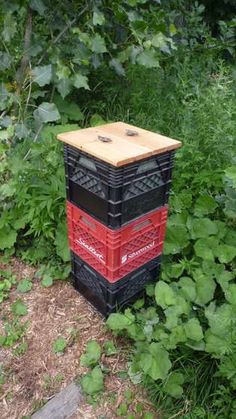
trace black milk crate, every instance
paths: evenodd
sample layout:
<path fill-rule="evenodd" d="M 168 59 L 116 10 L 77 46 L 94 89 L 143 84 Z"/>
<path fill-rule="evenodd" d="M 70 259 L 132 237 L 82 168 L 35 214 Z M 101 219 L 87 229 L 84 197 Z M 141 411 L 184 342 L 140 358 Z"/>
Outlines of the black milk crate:
<path fill-rule="evenodd" d="M 171 151 L 147 158 L 147 159 L 121 167 L 116 167 L 90 156 L 71 146 L 64 144 L 64 156 L 66 177 L 67 199 L 112 229 L 116 229 L 142 215 L 167 204 L 171 182 L 171 177 L 175 152 Z"/>
<path fill-rule="evenodd" d="M 103 276 L 98 273 L 88 265 L 80 258 L 71 251 L 72 268 L 73 282 L 74 286 L 98 311 L 106 317 L 111 313 L 123 308 L 136 300 L 143 292 L 147 284 L 156 282 L 159 276 L 161 260 L 161 256 L 157 257 L 144 265 L 140 268 L 113 284 L 108 282 Z"/>

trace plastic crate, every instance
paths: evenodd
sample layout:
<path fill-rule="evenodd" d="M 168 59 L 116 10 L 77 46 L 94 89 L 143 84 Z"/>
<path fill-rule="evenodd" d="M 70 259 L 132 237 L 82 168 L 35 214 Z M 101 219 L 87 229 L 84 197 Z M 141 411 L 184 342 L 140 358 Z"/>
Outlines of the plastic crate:
<path fill-rule="evenodd" d="M 69 242 L 71 250 L 85 261 L 98 272 L 106 278 L 109 282 L 114 283 L 150 260 L 162 253 L 163 243 L 165 235 L 166 222 L 168 209 L 164 207 L 147 214 L 140 218 L 117 230 L 110 229 L 90 216 L 79 208 L 67 201 L 67 215 Z"/>
<path fill-rule="evenodd" d="M 149 262 L 137 270 L 128 275 L 116 284 L 111 284 L 103 277 L 88 265 L 80 258 L 72 252 L 72 266 L 73 282 L 76 289 L 93 305 L 105 316 L 135 301 L 141 294 L 148 283 L 153 283 L 158 279 L 160 270 L 161 257 L 158 257 Z"/>
<path fill-rule="evenodd" d="M 125 224 L 148 212 L 163 206 L 167 204 L 171 182 L 171 176 L 174 158 L 174 151 L 167 152 L 121 167 L 116 167 L 90 156 L 71 146 L 65 144 L 64 152 L 67 192 L 67 199 L 106 225 L 113 229 L 119 228 Z"/>

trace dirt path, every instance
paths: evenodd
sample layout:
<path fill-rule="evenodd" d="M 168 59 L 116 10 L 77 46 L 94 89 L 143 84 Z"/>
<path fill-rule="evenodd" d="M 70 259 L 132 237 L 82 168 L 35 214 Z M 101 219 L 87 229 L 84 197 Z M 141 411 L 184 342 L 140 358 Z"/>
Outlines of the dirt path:
<path fill-rule="evenodd" d="M 111 335 L 106 329 L 103 319 L 69 283 L 57 280 L 51 288 L 43 288 L 39 280 L 35 278 L 35 269 L 13 258 L 8 266 L 0 263 L 0 269 L 11 269 L 18 279 L 29 278 L 34 282 L 31 292 L 19 295 L 15 287 L 11 290 L 9 299 L 0 304 L 0 336 L 3 332 L 5 323 L 12 319 L 11 305 L 17 298 L 21 298 L 28 307 L 28 314 L 20 321 L 28 321 L 28 326 L 23 340 L 27 345 L 27 350 L 21 355 L 15 353 L 16 345 L 7 349 L 0 346 L 0 364 L 4 373 L 5 383 L 0 386 L 0 419 L 16 419 L 28 417 L 50 399 L 57 392 L 72 382 L 75 378 L 83 375 L 87 370 L 80 366 L 80 357 L 83 352 L 88 341 L 94 339 L 102 345 L 108 340 L 112 339 Z M 105 382 L 105 391 L 93 406 L 84 401 L 73 418 L 118 418 L 117 409 L 124 400 L 125 389 L 131 389 L 133 396 L 132 402 L 129 402 L 129 411 L 137 418 L 143 416 L 132 412 L 138 402 L 142 404 L 147 411 L 153 410 L 141 391 L 133 387 L 129 380 L 125 377 L 127 344 L 116 340 L 115 345 L 119 348 L 117 355 L 101 360 L 109 370 Z M 67 339 L 67 347 L 64 354 L 60 356 L 53 352 L 53 343 L 60 335 Z"/>

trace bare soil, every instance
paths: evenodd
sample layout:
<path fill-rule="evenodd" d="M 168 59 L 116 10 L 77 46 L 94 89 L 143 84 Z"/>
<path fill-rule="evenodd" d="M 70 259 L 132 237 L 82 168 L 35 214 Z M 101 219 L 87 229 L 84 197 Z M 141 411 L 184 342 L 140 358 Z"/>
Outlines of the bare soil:
<path fill-rule="evenodd" d="M 117 409 L 122 402 L 126 402 L 124 394 L 127 389 L 132 389 L 133 399 L 129 406 L 129 413 L 138 418 L 143 416 L 135 412 L 135 407 L 139 402 L 143 407 L 143 411 L 154 411 L 142 390 L 132 385 L 128 378 L 121 378 L 122 371 L 127 370 L 127 354 L 129 350 L 128 343 L 121 340 L 115 340 L 106 328 L 104 320 L 92 306 L 75 290 L 69 282 L 56 280 L 51 288 L 44 288 L 35 276 L 35 269 L 25 264 L 16 258 L 12 258 L 9 266 L 0 262 L 0 269 L 11 269 L 18 279 L 29 278 L 33 281 L 33 287 L 30 292 L 20 295 L 15 286 L 11 291 L 9 298 L 0 305 L 0 336 L 4 329 L 4 323 L 12 319 L 11 305 L 17 298 L 21 298 L 28 307 L 28 314 L 22 318 L 21 322 L 29 322 L 24 339 L 28 346 L 26 352 L 19 356 L 14 352 L 18 344 L 8 348 L 0 348 L 0 364 L 3 369 L 5 377 L 5 383 L 0 386 L 0 419 L 17 419 L 32 415 L 56 393 L 76 379 L 80 378 L 88 370 L 80 366 L 80 356 L 84 351 L 88 341 L 94 339 L 101 345 L 112 338 L 118 349 L 118 354 L 111 357 L 103 357 L 102 362 L 109 370 L 105 380 L 105 391 L 93 405 L 89 403 L 86 397 L 76 413 L 72 419 L 85 418 L 117 418 Z M 63 355 L 59 356 L 52 351 L 53 342 L 62 335 L 67 341 L 67 347 Z"/>

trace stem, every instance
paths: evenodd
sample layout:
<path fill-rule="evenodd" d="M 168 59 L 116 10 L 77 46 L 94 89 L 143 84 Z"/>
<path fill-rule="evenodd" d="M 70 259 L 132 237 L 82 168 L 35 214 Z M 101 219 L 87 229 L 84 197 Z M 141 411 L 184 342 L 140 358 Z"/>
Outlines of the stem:
<path fill-rule="evenodd" d="M 46 50 L 39 60 L 38 63 L 39 66 L 47 54 L 49 48 L 57 43 L 63 36 L 74 24 L 83 13 L 87 10 L 88 6 L 86 5 L 76 17 L 70 21 L 68 23 L 63 29 L 51 43 L 51 44 Z"/>
<path fill-rule="evenodd" d="M 23 82 L 25 77 L 25 73 L 29 64 L 30 55 L 29 52 L 30 47 L 31 43 L 32 31 L 32 22 L 33 12 L 31 8 L 29 6 L 27 14 L 27 19 L 24 38 L 23 56 L 22 57 L 20 67 L 17 72 L 16 75 L 16 80 L 18 85 L 17 88 L 17 94 L 19 95 L 21 92 Z"/>

